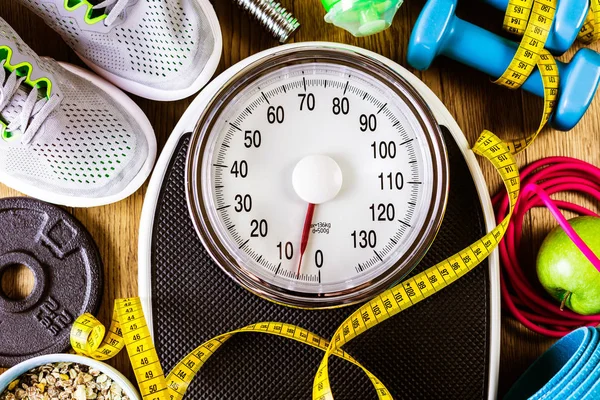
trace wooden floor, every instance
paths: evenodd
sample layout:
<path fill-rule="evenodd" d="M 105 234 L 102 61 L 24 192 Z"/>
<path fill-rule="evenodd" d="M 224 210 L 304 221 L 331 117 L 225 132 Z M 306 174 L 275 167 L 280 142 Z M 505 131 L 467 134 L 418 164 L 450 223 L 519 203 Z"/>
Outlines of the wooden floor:
<path fill-rule="evenodd" d="M 457 120 L 471 144 L 485 127 L 502 137 L 517 137 L 533 130 L 540 120 L 541 100 L 519 92 L 514 92 L 493 85 L 488 77 L 449 60 L 440 58 L 429 71 L 416 73 L 440 98 Z M 137 231 L 146 187 L 120 203 L 98 208 L 69 210 L 89 229 L 100 248 L 105 266 L 104 301 L 100 316 L 104 320 L 108 320 L 114 298 L 137 295 Z M 341 30 L 323 22 L 324 12 L 318 0 L 281 0 L 283 5 L 295 13 L 302 25 L 294 41 L 330 41 L 347 43 L 360 46 L 384 55 L 406 66 L 405 57 L 411 29 L 423 4 L 423 0 L 409 0 L 400 10 L 392 27 L 384 33 L 359 40 Z M 521 166 L 545 156 L 560 155 L 578 157 L 600 166 L 598 146 L 600 139 L 600 101 L 595 101 L 582 122 L 571 133 L 557 132 L 548 128 L 532 147 L 517 157 Z M 231 0 L 213 0 L 224 35 L 224 50 L 219 72 L 254 53 L 278 44 L 235 7 Z M 532 361 L 554 342 L 529 331 L 507 316 L 502 319 L 502 350 L 499 396 L 503 394 Z M 0 16 L 6 20 L 38 54 L 83 65 L 61 39 L 38 18 L 15 1 L 0 1 Z M 166 103 L 159 103 L 137 98 L 137 102 L 147 114 L 154 126 L 161 150 L 171 131 L 191 100 Z M 494 31 L 500 32 L 503 14 L 474 0 L 461 0 L 459 11 L 464 18 Z M 530 266 L 536 249 L 545 234 L 555 224 L 547 212 L 541 210 L 530 213 L 524 236 L 528 243 Z M 498 191 L 500 181 L 489 165 L 482 165 L 492 192 Z M 129 365 L 123 353 L 111 362 L 132 378 Z M 20 195 L 15 191 L 0 185 L 0 197 Z M 15 290 L 31 284 L 18 278 Z M 585 199 L 577 199 L 583 204 L 587 204 Z M 572 51 L 564 59 L 571 59 Z M 590 204 L 597 209 L 598 204 Z"/>

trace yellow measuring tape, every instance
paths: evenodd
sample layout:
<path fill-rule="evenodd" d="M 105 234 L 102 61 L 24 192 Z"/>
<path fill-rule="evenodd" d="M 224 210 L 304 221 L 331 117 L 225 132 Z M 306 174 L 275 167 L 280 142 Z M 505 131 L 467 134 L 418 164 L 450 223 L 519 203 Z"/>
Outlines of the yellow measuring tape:
<path fill-rule="evenodd" d="M 504 28 L 506 31 L 520 35 L 524 35 L 526 31 L 526 24 L 530 21 L 532 12 L 532 6 L 533 0 L 510 0 L 505 16 L 504 23 Z M 590 8 L 587 14 L 586 19 L 578 35 L 578 40 L 583 43 L 590 44 L 600 39 L 600 0 L 590 0 Z"/>
<path fill-rule="evenodd" d="M 579 40 L 584 43 L 589 44 L 596 41 L 600 38 L 600 0 L 591 0 L 591 6 L 586 18 L 586 20 L 578 36 Z"/>
<path fill-rule="evenodd" d="M 386 291 L 358 309 L 340 326 L 330 341 L 302 328 L 284 323 L 266 322 L 251 325 L 224 334 L 205 342 L 179 362 L 171 372 L 165 377 L 149 331 L 139 298 L 121 299 L 116 301 L 111 325 L 108 331 L 96 318 L 89 314 L 84 314 L 75 321 L 71 331 L 71 345 L 76 352 L 100 360 L 110 359 L 126 346 L 142 397 L 146 400 L 182 399 L 193 378 L 208 359 L 233 335 L 247 332 L 272 334 L 295 340 L 322 350 L 325 354 L 314 381 L 313 399 L 333 399 L 328 376 L 328 360 L 330 356 L 337 356 L 360 367 L 370 379 L 380 399 L 392 399 L 391 395 L 381 381 L 342 349 L 343 345 L 367 330 L 430 296 L 463 276 L 489 256 L 504 235 L 519 193 L 520 183 L 518 169 L 512 154 L 507 145 L 490 132 L 485 130 L 472 150 L 490 160 L 501 176 L 510 195 L 511 212 L 504 221 L 483 238 L 455 255 Z"/>
<path fill-rule="evenodd" d="M 535 133 L 523 139 L 514 140 L 507 143 L 514 153 L 520 152 L 533 142 L 548 121 L 554 109 L 558 95 L 559 75 L 555 59 L 548 51 L 544 49 L 556 12 L 556 0 L 510 0 L 504 19 L 504 30 L 523 36 L 516 54 L 504 73 L 495 83 L 514 89 L 521 87 L 533 72 L 537 65 L 544 88 L 544 110 L 540 124 Z"/>
<path fill-rule="evenodd" d="M 360 367 L 368 376 L 380 399 L 392 399 L 392 396 L 381 381 L 342 349 L 345 344 L 370 329 L 448 286 L 485 260 L 497 246 L 504 235 L 519 195 L 520 185 L 519 173 L 513 155 L 527 147 L 536 137 L 550 117 L 556 99 L 558 86 L 558 74 L 556 64 L 552 56 L 543 49 L 553 19 L 556 0 L 510 0 L 511 4 L 519 3 L 530 4 L 528 15 L 535 16 L 522 23 L 513 18 L 514 29 L 523 27 L 524 36 L 514 60 L 497 83 L 513 88 L 519 87 L 538 65 L 545 89 L 545 106 L 542 121 L 536 133 L 524 139 L 504 142 L 489 131 L 484 131 L 473 148 L 474 152 L 489 160 L 501 176 L 510 198 L 510 211 L 506 218 L 488 234 L 470 246 L 423 272 L 385 291 L 352 313 L 337 330 L 330 341 L 300 327 L 278 322 L 265 322 L 254 324 L 220 335 L 202 344 L 180 361 L 166 377 L 163 371 L 149 331 L 139 298 L 121 299 L 116 301 L 111 325 L 108 331 L 96 318 L 89 314 L 84 314 L 75 321 L 71 331 L 71 345 L 76 352 L 100 360 L 108 360 L 126 346 L 143 400 L 181 400 L 194 377 L 210 357 L 232 336 L 242 333 L 266 333 L 294 340 L 319 349 L 325 353 L 313 382 L 313 400 L 333 400 L 333 395 L 330 385 L 328 366 L 330 356 L 337 356 Z"/>

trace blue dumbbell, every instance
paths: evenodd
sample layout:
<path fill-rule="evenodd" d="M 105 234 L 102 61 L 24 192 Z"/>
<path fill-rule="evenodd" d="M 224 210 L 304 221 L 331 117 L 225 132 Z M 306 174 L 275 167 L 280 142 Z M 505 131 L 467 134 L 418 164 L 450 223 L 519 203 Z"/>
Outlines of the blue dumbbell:
<path fill-rule="evenodd" d="M 561 55 L 569 49 L 575 41 L 585 21 L 590 6 L 588 0 L 558 0 L 556 14 L 545 46 L 553 55 Z M 487 3 L 503 12 L 507 9 L 509 0 L 482 0 Z"/>
<path fill-rule="evenodd" d="M 517 43 L 508 40 L 458 18 L 455 14 L 457 0 L 429 0 L 424 7 L 411 34 L 408 50 L 408 63 L 416 69 L 423 70 L 429 68 L 435 57 L 441 54 L 486 73 L 496 78 L 501 76 L 509 65 L 518 47 Z M 565 131 L 572 129 L 583 116 L 594 98 L 600 79 L 600 54 L 588 49 L 580 49 L 570 63 L 557 62 L 560 75 L 559 98 L 553 115 L 550 122 L 554 128 Z M 537 68 L 521 88 L 540 97 L 544 96 L 542 79 Z"/>

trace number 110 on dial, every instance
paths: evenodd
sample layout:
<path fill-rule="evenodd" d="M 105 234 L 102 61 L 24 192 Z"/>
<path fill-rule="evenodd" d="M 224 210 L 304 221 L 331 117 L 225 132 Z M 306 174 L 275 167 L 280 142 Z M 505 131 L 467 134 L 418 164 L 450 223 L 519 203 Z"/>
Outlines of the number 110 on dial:
<path fill-rule="evenodd" d="M 194 134 L 188 159 L 188 182 L 199 181 L 188 190 L 193 217 L 203 242 L 217 262 L 233 279 L 259 295 L 284 304 L 307 307 L 328 307 L 360 301 L 405 275 L 417 263 L 432 240 L 441 220 L 446 193 L 446 159 L 439 128 L 422 102 L 398 75 L 373 62 L 352 65 L 353 56 L 333 51 L 322 61 L 297 53 L 284 56 L 293 59 L 282 64 L 255 65 L 247 71 L 247 75 L 226 85 L 204 116 L 203 129 Z"/>

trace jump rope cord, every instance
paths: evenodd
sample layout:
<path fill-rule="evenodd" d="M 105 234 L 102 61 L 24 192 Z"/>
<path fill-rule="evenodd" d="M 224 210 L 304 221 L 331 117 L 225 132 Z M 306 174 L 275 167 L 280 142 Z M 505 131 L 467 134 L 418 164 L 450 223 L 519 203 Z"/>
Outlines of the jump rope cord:
<path fill-rule="evenodd" d="M 596 213 L 584 207 L 566 201 L 552 200 L 549 196 L 561 192 L 580 193 L 600 202 L 600 169 L 583 161 L 567 157 L 550 157 L 535 162 L 523 169 L 521 176 L 523 187 L 522 194 L 515 207 L 515 211 L 507 230 L 506 235 L 499 248 L 502 266 L 501 273 L 501 287 L 503 307 L 513 314 L 516 319 L 533 331 L 552 337 L 561 337 L 567 335 L 574 328 L 585 325 L 594 326 L 600 324 L 600 315 L 583 316 L 566 309 L 561 310 L 558 304 L 549 297 L 539 285 L 534 286 L 526 276 L 518 258 L 521 243 L 523 219 L 529 210 L 535 207 L 547 207 L 564 231 L 596 268 L 600 272 L 600 260 L 570 226 L 560 210 L 568 210 L 580 215 L 599 217 Z M 498 221 L 502 220 L 509 211 L 508 199 L 505 193 L 499 193 L 492 199 Z"/>

